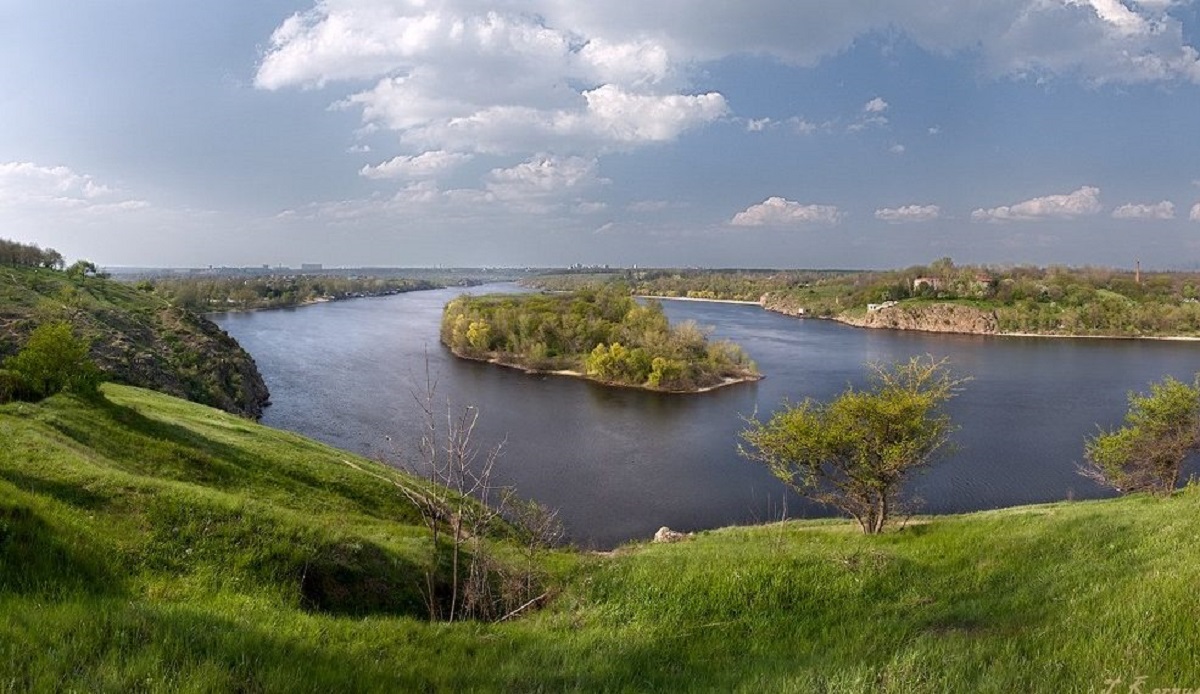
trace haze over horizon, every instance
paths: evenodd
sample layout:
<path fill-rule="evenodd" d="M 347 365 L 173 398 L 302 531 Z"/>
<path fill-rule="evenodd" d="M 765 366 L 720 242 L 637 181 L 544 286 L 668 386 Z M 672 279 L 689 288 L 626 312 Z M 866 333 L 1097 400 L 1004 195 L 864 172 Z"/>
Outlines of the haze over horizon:
<path fill-rule="evenodd" d="M 958 262 L 1096 265 L 1189 268 L 1200 266 L 1200 11 L 1195 0 L 993 0 L 986 3 L 661 0 L 619 4 L 576 0 L 349 0 L 177 3 L 0 0 L 0 235 L 110 266 L 183 267 L 324 264 L 328 266 L 542 266 L 897 267 L 951 255 Z"/>

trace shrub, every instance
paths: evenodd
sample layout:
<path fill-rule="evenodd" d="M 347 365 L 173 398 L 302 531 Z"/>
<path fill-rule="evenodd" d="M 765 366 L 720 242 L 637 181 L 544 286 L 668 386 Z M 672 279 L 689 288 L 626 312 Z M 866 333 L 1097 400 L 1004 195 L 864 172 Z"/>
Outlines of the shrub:
<path fill-rule="evenodd" d="M 43 324 L 33 331 L 25 348 L 5 362 L 7 369 L 17 376 L 16 380 L 9 379 L 12 384 L 23 384 L 19 389 L 22 399 L 41 399 L 65 390 L 84 395 L 96 393 L 102 374 L 88 356 L 88 344 L 74 335 L 69 324 L 61 321 Z"/>

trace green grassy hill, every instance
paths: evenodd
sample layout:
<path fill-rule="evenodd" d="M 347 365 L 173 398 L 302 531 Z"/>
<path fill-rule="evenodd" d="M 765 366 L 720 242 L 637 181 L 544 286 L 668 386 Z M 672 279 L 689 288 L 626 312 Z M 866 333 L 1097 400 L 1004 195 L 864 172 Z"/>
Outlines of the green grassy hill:
<path fill-rule="evenodd" d="M 419 484 L 370 461 L 212 409 L 144 390 L 108 384 L 101 404 L 59 395 L 37 404 L 13 403 L 0 407 L 0 691 L 606 691 L 1104 691 L 1110 679 L 1146 678 L 1140 688 L 1200 687 L 1198 659 L 1200 491 L 1188 489 L 1163 502 L 1144 497 L 1048 505 L 922 520 L 881 536 L 867 538 L 843 521 L 809 521 L 711 531 L 671 545 L 633 545 L 605 555 L 559 552 L 541 558 L 555 593 L 546 608 L 500 624 L 429 624 L 422 616 L 419 574 L 428 560 L 424 531 L 396 486 Z"/>
<path fill-rule="evenodd" d="M 228 335 L 208 319 L 168 303 L 165 299 L 127 284 L 92 276 L 75 275 L 46 268 L 0 266 L 0 360 L 21 350 L 36 325 L 55 320 L 69 321 L 77 335 L 91 342 L 91 359 L 115 381 L 149 388 L 248 416 L 259 417 L 268 400 L 268 390 L 252 358 Z"/>

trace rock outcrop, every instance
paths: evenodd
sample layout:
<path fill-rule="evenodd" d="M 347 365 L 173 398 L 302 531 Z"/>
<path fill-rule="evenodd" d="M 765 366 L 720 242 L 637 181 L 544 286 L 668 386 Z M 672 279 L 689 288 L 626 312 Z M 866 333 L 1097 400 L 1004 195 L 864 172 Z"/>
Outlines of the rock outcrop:
<path fill-rule="evenodd" d="M 973 334 L 998 334 L 998 322 L 995 312 L 961 304 L 945 303 L 931 303 L 909 304 L 902 303 L 858 316 L 837 316 L 838 321 L 859 327 L 922 331 L 929 332 Z"/>
<path fill-rule="evenodd" d="M 672 530 L 666 526 L 662 526 L 655 534 L 652 542 L 657 543 L 673 543 L 682 541 L 688 538 L 689 534 L 684 533 Z"/>

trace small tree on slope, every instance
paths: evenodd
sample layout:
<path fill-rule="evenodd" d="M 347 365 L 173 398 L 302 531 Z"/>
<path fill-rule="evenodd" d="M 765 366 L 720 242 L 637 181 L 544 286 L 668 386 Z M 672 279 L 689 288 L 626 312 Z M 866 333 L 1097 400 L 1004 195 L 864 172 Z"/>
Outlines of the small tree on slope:
<path fill-rule="evenodd" d="M 1129 409 L 1125 417 L 1125 425 L 1112 431 L 1103 431 L 1085 442 L 1085 453 L 1088 463 L 1079 470 L 1084 476 L 1124 493 L 1143 491 L 1162 496 L 1168 495 L 1177 487 L 1183 463 L 1189 453 L 1200 447 L 1200 375 L 1190 386 L 1168 376 L 1160 382 L 1151 384 L 1149 394 L 1129 393 Z"/>
<path fill-rule="evenodd" d="M 951 377 L 944 360 L 915 358 L 889 365 L 874 365 L 870 390 L 849 389 L 827 404 L 808 399 L 798 405 L 787 405 L 766 423 L 751 417 L 742 435 L 746 445 L 738 448 L 744 457 L 766 464 L 773 474 L 801 495 L 843 511 L 855 519 L 866 534 L 880 533 L 898 506 L 903 480 L 914 470 L 927 465 L 946 444 L 954 428 L 940 407 L 954 395 L 963 380 Z"/>

